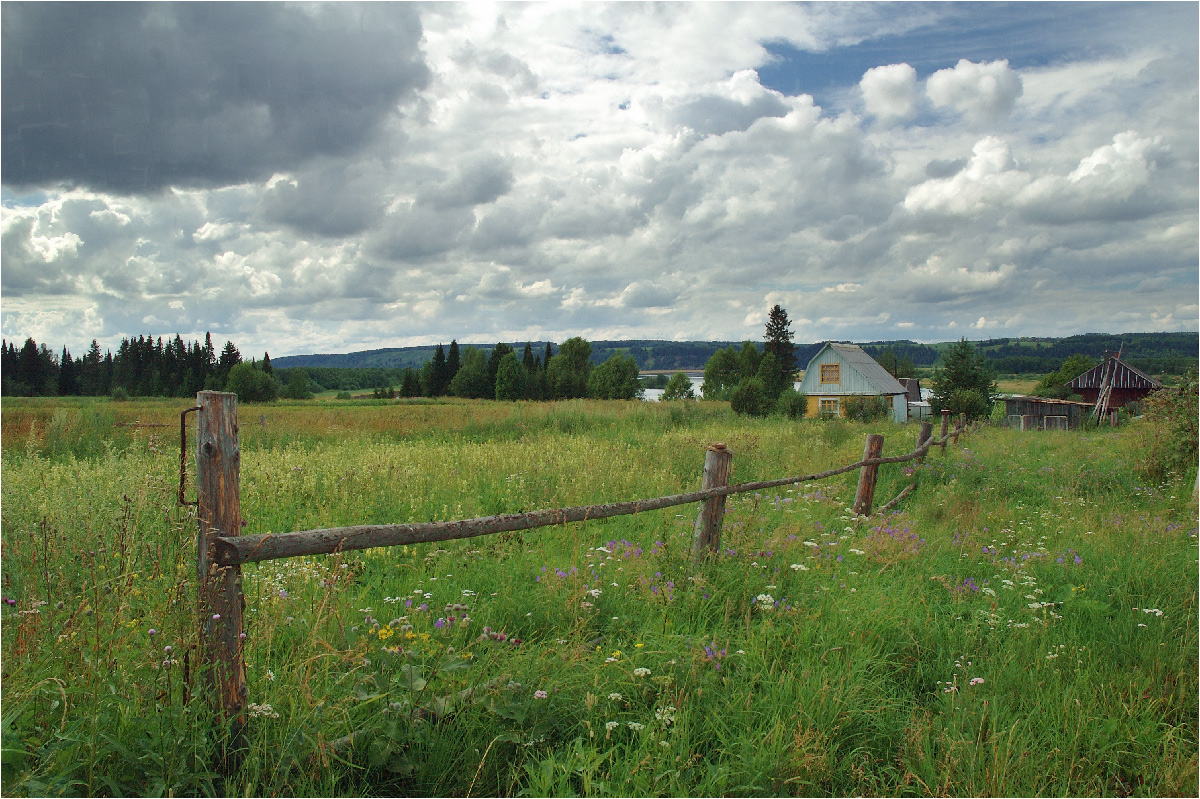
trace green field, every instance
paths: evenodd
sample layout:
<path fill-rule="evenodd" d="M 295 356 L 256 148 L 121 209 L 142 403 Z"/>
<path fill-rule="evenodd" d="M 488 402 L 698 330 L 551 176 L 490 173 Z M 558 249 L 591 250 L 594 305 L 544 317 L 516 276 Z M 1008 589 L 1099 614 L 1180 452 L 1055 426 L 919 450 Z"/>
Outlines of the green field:
<path fill-rule="evenodd" d="M 233 742 L 208 710 L 197 658 L 195 519 L 177 503 L 180 401 L 44 400 L 6 400 L 2 408 L 3 795 L 642 795 L 1196 795 L 1198 790 L 1198 548 L 1194 469 L 1163 484 L 1146 478 L 1150 423 L 1069 433 L 1025 433 L 984 426 L 918 465 L 881 467 L 876 505 L 918 481 L 897 512 L 864 519 L 850 514 L 856 474 L 730 499 L 719 557 L 695 563 L 689 553 L 697 506 L 470 540 L 244 566 L 250 719 L 231 774 L 216 771 Z M 457 401 L 280 403 L 240 408 L 243 532 L 265 533 L 353 524 L 440 520 L 659 496 L 698 489 L 706 444 L 722 440 L 733 451 L 735 483 L 809 473 L 858 460 L 869 431 L 886 435 L 885 456 L 911 451 L 917 427 L 735 417 L 725 403 L 500 403 Z"/>

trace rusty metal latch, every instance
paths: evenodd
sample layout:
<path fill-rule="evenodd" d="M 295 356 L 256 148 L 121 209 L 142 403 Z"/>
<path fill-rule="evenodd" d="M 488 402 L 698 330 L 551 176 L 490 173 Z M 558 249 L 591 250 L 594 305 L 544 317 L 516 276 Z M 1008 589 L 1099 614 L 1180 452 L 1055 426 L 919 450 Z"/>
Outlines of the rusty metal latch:
<path fill-rule="evenodd" d="M 199 505 L 198 501 L 186 501 L 185 495 L 187 452 L 186 419 L 187 414 L 201 410 L 201 406 L 195 406 L 181 411 L 180 420 L 180 463 L 178 503 L 185 506 L 190 505 Z"/>

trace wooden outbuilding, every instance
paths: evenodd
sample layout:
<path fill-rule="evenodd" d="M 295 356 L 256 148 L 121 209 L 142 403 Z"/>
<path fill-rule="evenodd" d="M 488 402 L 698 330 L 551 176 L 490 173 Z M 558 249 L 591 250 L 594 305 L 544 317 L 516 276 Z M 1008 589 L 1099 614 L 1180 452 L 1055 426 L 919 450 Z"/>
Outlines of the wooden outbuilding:
<path fill-rule="evenodd" d="M 1077 430 L 1094 406 L 1090 403 L 1086 403 L 1047 398 L 1018 395 L 1004 398 L 1008 425 L 1023 430 Z"/>
<path fill-rule="evenodd" d="M 908 418 L 907 389 L 860 347 L 853 344 L 828 342 L 819 350 L 806 367 L 799 391 L 807 395 L 808 405 L 806 415 L 811 418 L 824 414 L 845 418 L 845 401 L 852 397 L 885 397 L 890 405 L 890 417 L 897 422 L 906 422 Z"/>
<path fill-rule="evenodd" d="M 1122 407 L 1128 403 L 1144 399 L 1148 394 L 1161 388 L 1160 382 L 1121 360 L 1118 356 L 1111 356 L 1099 365 L 1066 384 L 1085 401 L 1094 405 L 1099 399 L 1106 380 L 1110 388 L 1105 409 L 1114 409 Z"/>

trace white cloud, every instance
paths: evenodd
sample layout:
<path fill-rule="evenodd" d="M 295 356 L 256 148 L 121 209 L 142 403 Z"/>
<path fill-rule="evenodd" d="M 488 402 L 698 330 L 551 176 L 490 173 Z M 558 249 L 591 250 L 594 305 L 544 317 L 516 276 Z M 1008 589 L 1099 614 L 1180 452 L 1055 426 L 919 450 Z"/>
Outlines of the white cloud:
<path fill-rule="evenodd" d="M 957 215 L 972 215 L 986 210 L 990 205 L 1005 205 L 1013 195 L 1029 183 L 1029 176 L 1017 170 L 1008 143 L 998 138 L 989 136 L 978 141 L 972 149 L 972 155 L 965 168 L 950 178 L 929 180 L 910 189 L 904 200 L 904 208 L 911 212 L 924 212 Z"/>
<path fill-rule="evenodd" d="M 867 112 L 886 122 L 909 118 L 915 111 L 918 99 L 916 70 L 908 64 L 903 63 L 871 68 L 863 76 L 859 85 Z"/>
<path fill-rule="evenodd" d="M 343 351 L 434 342 L 569 337 L 734 339 L 761 337 L 767 307 L 781 303 L 803 339 L 910 337 L 928 341 L 980 318 L 1029 334 L 1066 334 L 1121 325 L 1150 330 L 1166 320 L 1195 329 L 1197 236 L 1196 73 L 1159 63 L 1170 54 L 1183 66 L 1196 62 L 1194 37 L 1155 33 L 1080 57 L 1050 48 L 1035 68 L 963 60 L 920 83 L 910 63 L 929 63 L 930 53 L 894 51 L 865 73 L 841 55 L 843 47 L 944 21 L 937 5 L 892 9 L 872 4 L 435 4 L 419 7 L 428 82 L 381 115 L 374 134 L 346 154 L 333 149 L 242 182 L 127 196 L 50 185 L 26 192 L 5 185 L 3 208 L 3 334 L 22 338 L 35 328 L 50 343 L 115 345 L 121 335 L 176 332 L 144 329 L 150 318 L 197 338 L 208 328 L 249 352 Z M 763 85 L 781 40 L 801 50 L 791 95 Z M 35 317 L 31 311 L 67 298 L 90 314 L 86 330 L 63 315 Z M 831 67 L 824 92 L 807 67 L 814 59 Z M 1128 309 L 1128 274 L 1142 275 L 1136 308 Z"/>
<path fill-rule="evenodd" d="M 1009 68 L 1008 60 L 974 63 L 962 58 L 954 68 L 940 70 L 928 78 L 926 86 L 927 95 L 936 106 L 951 106 L 974 124 L 979 125 L 997 122 L 1010 114 L 1017 100 L 1022 95 L 1023 85 L 1020 76 Z"/>

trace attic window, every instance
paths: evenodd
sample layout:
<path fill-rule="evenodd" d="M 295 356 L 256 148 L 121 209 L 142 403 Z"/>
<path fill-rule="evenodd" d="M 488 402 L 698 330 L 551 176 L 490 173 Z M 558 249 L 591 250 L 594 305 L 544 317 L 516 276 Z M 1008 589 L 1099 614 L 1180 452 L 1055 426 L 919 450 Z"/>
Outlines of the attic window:
<path fill-rule="evenodd" d="M 840 383 L 840 364 L 824 364 L 820 366 L 820 384 L 835 384 Z"/>

